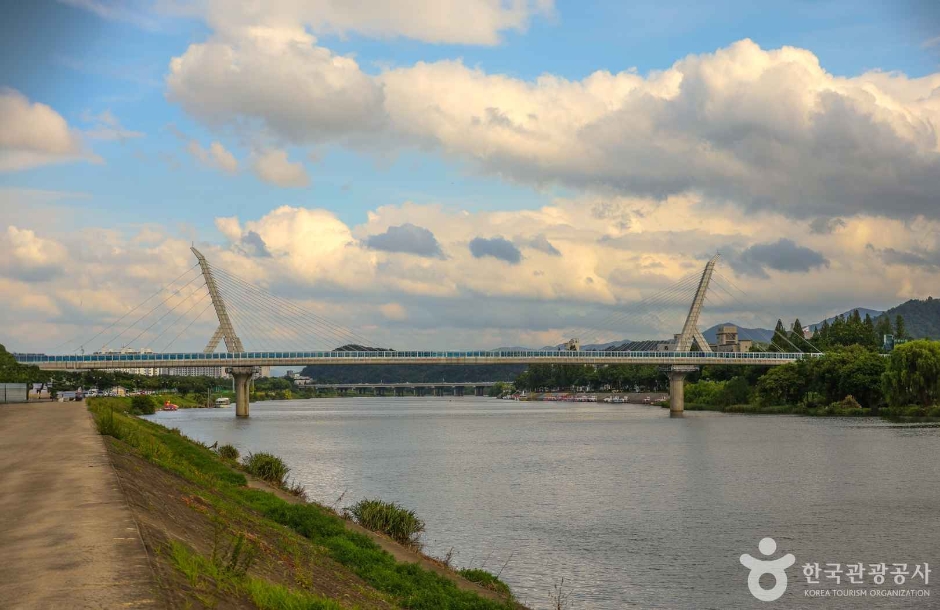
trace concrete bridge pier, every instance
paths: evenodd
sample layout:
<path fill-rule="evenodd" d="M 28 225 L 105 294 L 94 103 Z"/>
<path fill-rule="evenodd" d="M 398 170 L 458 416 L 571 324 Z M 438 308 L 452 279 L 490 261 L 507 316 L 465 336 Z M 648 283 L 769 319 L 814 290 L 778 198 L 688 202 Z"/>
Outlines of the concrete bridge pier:
<path fill-rule="evenodd" d="M 484 396 L 485 388 L 481 386 L 476 386 L 475 389 L 475 396 L 480 397 Z"/>
<path fill-rule="evenodd" d="M 255 370 L 251 367 L 240 367 L 228 369 L 234 379 L 236 415 L 238 417 L 249 417 L 249 393 L 250 383 Z"/>
<path fill-rule="evenodd" d="M 683 417 L 684 413 L 684 382 L 687 375 L 698 369 L 695 367 L 674 366 L 666 372 L 669 379 L 670 401 L 670 417 Z"/>

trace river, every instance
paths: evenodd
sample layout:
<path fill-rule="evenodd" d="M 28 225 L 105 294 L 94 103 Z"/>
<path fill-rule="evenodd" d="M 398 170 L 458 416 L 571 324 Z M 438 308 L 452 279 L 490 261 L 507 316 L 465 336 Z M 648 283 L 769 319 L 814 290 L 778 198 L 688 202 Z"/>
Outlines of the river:
<path fill-rule="evenodd" d="M 244 452 L 270 451 L 282 457 L 313 500 L 329 505 L 347 506 L 366 496 L 395 501 L 415 510 L 426 522 L 425 551 L 440 558 L 453 548 L 453 563 L 497 572 L 531 608 L 549 608 L 553 587 L 562 581 L 572 609 L 667 608 L 767 608 L 748 593 L 747 574 L 739 559 L 743 552 L 762 559 L 757 542 L 769 535 L 779 546 L 773 558 L 792 552 L 796 563 L 786 571 L 789 586 L 774 608 L 940 608 L 940 589 L 929 595 L 932 583 L 913 576 L 914 564 L 940 565 L 940 428 L 892 426 L 878 420 L 688 413 L 684 419 L 670 419 L 665 409 L 639 405 L 516 402 L 464 396 L 460 398 L 341 398 L 254 403 L 248 420 L 236 420 L 233 408 L 160 412 L 149 418 L 204 442 L 231 443 Z M 867 564 L 888 564 L 887 583 L 876 586 Z M 849 584 L 846 564 L 864 563 L 863 584 Z M 819 584 L 807 584 L 802 566 L 820 564 Z M 904 586 L 893 583 L 892 563 L 907 564 Z M 917 597 L 883 597 L 890 590 L 912 590 Z M 827 563 L 839 563 L 841 572 L 823 574 Z M 849 590 L 864 590 L 865 598 L 845 597 Z M 761 585 L 770 589 L 772 578 L 765 575 Z"/>

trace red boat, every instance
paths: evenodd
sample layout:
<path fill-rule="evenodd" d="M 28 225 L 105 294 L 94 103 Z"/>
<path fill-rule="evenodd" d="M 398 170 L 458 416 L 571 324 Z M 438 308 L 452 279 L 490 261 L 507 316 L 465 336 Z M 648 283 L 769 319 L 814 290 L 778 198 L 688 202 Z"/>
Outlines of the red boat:
<path fill-rule="evenodd" d="M 171 403 L 167 400 L 163 406 L 162 410 L 167 411 L 175 411 L 179 409 L 178 405 Z"/>

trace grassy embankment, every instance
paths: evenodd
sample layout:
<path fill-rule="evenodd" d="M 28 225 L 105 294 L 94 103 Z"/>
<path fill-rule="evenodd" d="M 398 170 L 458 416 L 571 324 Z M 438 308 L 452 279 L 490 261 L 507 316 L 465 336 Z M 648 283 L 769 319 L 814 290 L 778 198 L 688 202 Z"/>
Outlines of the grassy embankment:
<path fill-rule="evenodd" d="M 250 487 L 243 470 L 250 470 L 289 491 L 288 470 L 274 455 L 252 454 L 240 465 L 236 450 L 224 445 L 217 452 L 184 437 L 178 432 L 130 415 L 130 400 L 113 399 L 88 399 L 99 432 L 107 437 L 109 451 L 149 549 L 154 556 L 159 580 L 173 607 L 221 607 L 277 609 L 389 608 L 489 610 L 519 608 L 502 582 L 487 573 L 465 573 L 465 577 L 503 596 L 476 591 L 453 572 L 432 571 L 416 563 L 399 563 L 371 537 L 352 529 L 338 514 L 317 504 L 292 502 L 272 492 Z M 403 516 L 371 501 L 356 506 L 388 520 L 403 519 L 405 540 L 410 542 L 408 524 L 413 515 Z"/>

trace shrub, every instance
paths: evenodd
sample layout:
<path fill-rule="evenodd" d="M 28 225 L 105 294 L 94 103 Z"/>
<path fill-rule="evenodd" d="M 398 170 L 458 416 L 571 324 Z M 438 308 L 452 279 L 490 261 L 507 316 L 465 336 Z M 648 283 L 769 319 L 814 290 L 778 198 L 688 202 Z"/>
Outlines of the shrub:
<path fill-rule="evenodd" d="M 227 460 L 237 461 L 240 457 L 240 453 L 237 448 L 230 444 L 226 444 L 218 447 L 217 451 L 220 457 Z"/>
<path fill-rule="evenodd" d="M 106 436 L 110 436 L 119 439 L 123 436 L 123 430 L 119 423 L 115 421 L 113 409 L 104 410 L 100 409 L 94 412 L 94 421 L 99 434 Z"/>
<path fill-rule="evenodd" d="M 399 543 L 415 547 L 420 547 L 419 538 L 425 528 L 424 522 L 416 516 L 415 512 L 397 504 L 374 499 L 364 499 L 351 507 L 347 510 L 359 524 L 368 529 L 385 534 Z"/>
<path fill-rule="evenodd" d="M 482 569 L 470 569 L 469 568 L 459 570 L 458 573 L 466 579 L 472 582 L 479 584 L 485 588 L 498 592 L 507 596 L 511 596 L 511 591 L 508 585 L 492 574 Z"/>
<path fill-rule="evenodd" d="M 248 472 L 262 479 L 263 480 L 281 487 L 285 485 L 286 478 L 290 470 L 284 462 L 278 457 L 269 453 L 259 452 L 261 453 L 249 453 L 247 457 L 243 460 L 245 468 Z"/>
<path fill-rule="evenodd" d="M 152 414 L 156 412 L 156 406 L 152 397 L 148 395 L 138 395 L 131 398 L 131 412 L 135 414 Z"/>
<path fill-rule="evenodd" d="M 852 395 L 848 395 L 841 401 L 840 406 L 843 409 L 861 409 L 862 407 Z"/>

